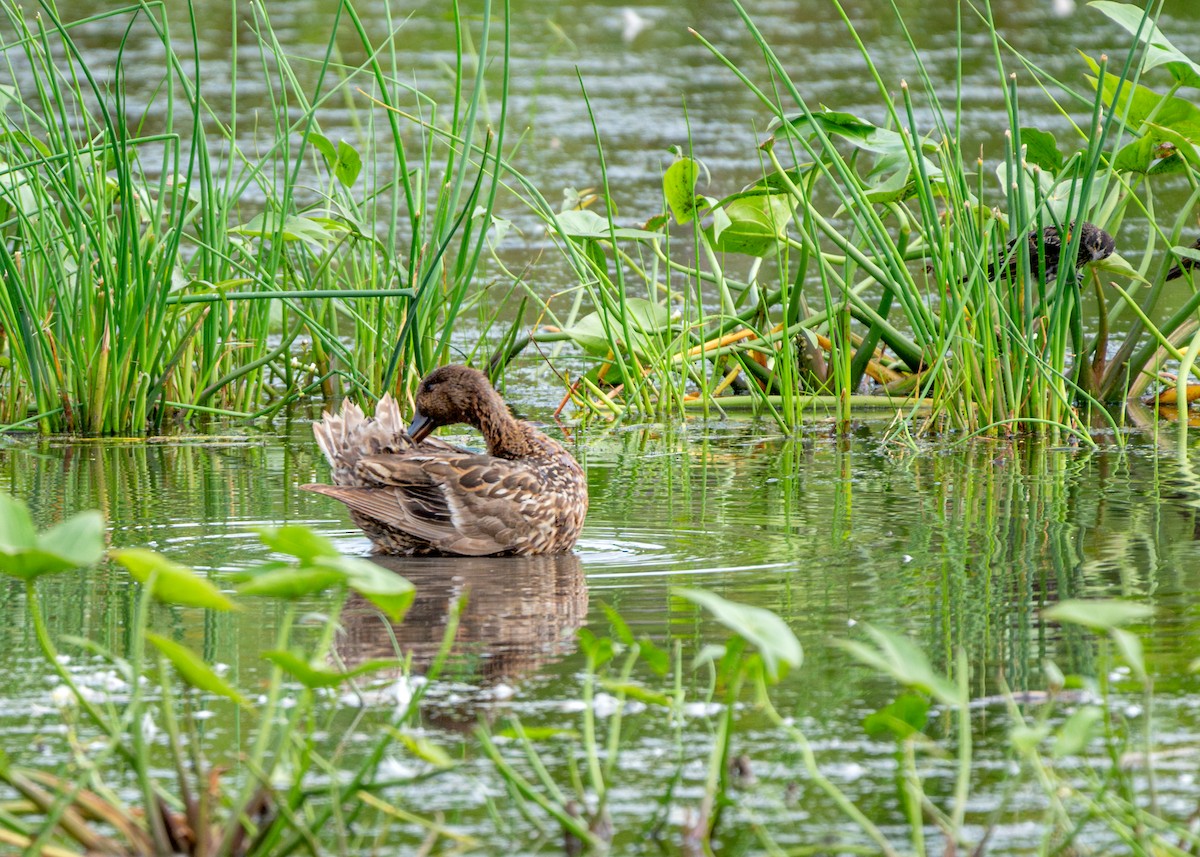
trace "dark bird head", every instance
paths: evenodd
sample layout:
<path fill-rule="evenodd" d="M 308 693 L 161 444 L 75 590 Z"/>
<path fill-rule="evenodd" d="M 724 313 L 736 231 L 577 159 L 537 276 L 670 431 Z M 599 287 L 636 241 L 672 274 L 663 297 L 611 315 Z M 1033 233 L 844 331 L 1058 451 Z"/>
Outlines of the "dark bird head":
<path fill-rule="evenodd" d="M 1111 255 L 1115 248 L 1115 241 L 1113 236 L 1093 224 L 1086 222 L 1082 224 L 1077 262 L 1079 266 L 1104 259 Z"/>
<path fill-rule="evenodd" d="M 483 372 L 460 365 L 451 365 L 436 369 L 425 377 L 419 386 L 415 401 L 416 408 L 408 433 L 418 443 L 440 426 L 463 423 L 479 427 L 481 415 L 498 407 L 503 411 L 505 406 Z"/>

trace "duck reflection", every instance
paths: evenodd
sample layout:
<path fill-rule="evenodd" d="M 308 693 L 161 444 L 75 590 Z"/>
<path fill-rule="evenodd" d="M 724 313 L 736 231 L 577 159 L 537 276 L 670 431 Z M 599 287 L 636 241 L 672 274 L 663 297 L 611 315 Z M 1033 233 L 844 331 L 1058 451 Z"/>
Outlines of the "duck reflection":
<path fill-rule="evenodd" d="M 467 597 L 443 678 L 484 685 L 517 680 L 573 652 L 576 646 L 576 632 L 587 618 L 588 594 L 581 561 L 574 553 L 526 557 L 440 557 L 416 558 L 377 556 L 370 560 L 410 580 L 416 588 L 414 603 L 401 623 L 392 624 L 366 600 L 353 595 L 342 614 L 343 630 L 337 642 L 338 655 L 348 667 L 375 658 L 395 657 L 398 652 L 412 655 L 414 672 L 423 673 L 438 653 L 455 599 Z"/>

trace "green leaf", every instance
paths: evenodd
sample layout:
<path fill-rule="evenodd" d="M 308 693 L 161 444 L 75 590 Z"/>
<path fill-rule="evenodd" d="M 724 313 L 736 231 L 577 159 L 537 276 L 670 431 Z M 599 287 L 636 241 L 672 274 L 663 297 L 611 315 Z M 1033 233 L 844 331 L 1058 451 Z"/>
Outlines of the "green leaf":
<path fill-rule="evenodd" d="M 279 568 L 272 568 L 253 574 L 237 588 L 240 595 L 277 598 L 291 600 L 307 597 L 332 587 L 346 583 L 346 576 L 340 569 L 322 568 L 299 568 L 289 565 Z"/>
<path fill-rule="evenodd" d="M 1010 742 L 1016 751 L 1022 755 L 1028 755 L 1035 752 L 1039 744 L 1049 736 L 1050 728 L 1044 725 L 1034 728 L 1019 724 L 1010 731 L 1009 736 Z"/>
<path fill-rule="evenodd" d="M 316 561 L 317 566 L 341 571 L 346 577 L 350 587 L 377 606 L 392 622 L 399 622 L 412 604 L 415 592 L 413 584 L 403 577 L 369 560 L 340 556 L 336 558 L 321 558 Z"/>
<path fill-rule="evenodd" d="M 624 644 L 631 647 L 635 644 L 635 639 L 627 624 L 617 611 L 606 603 L 601 602 L 601 607 L 613 628 L 614 635 Z"/>
<path fill-rule="evenodd" d="M 1141 84 L 1133 85 L 1127 81 L 1123 82 L 1115 75 L 1110 74 L 1105 76 L 1103 91 L 1103 102 L 1123 118 L 1135 133 L 1143 133 L 1148 119 L 1152 116 L 1156 125 L 1168 127 L 1192 140 L 1200 137 L 1200 108 L 1188 100 L 1174 96 L 1167 96 Z M 1099 74 L 1099 65 L 1085 54 L 1081 54 L 1084 60 L 1094 73 Z M 1086 76 L 1093 90 L 1099 85 L 1098 77 Z M 1121 88 L 1120 100 L 1116 101 L 1118 85 Z"/>
<path fill-rule="evenodd" d="M 775 251 L 781 241 L 786 239 L 786 227 L 792 217 L 791 199 L 785 195 L 763 194 L 755 196 L 738 198 L 724 206 L 723 210 L 729 221 L 721 231 L 713 236 L 717 249 L 723 252 L 735 252 L 757 257 L 763 257 Z"/>
<path fill-rule="evenodd" d="M 1131 668 L 1136 676 L 1140 679 L 1145 680 L 1147 676 L 1142 644 L 1140 639 L 1137 635 L 1119 628 L 1113 628 L 1109 632 L 1122 657 Z"/>
<path fill-rule="evenodd" d="M 608 240 L 613 238 L 650 239 L 658 240 L 662 238 L 661 234 L 653 231 L 623 227 L 610 228 L 608 220 L 592 211 L 581 209 L 556 214 L 557 233 L 567 238 Z"/>
<path fill-rule="evenodd" d="M 1130 263 L 1116 252 L 1103 259 L 1090 263 L 1094 269 L 1144 283 L 1148 282 Z"/>
<path fill-rule="evenodd" d="M 1150 618 L 1154 613 L 1153 608 L 1141 603 L 1113 600 L 1066 600 L 1044 610 L 1042 615 L 1051 621 L 1081 625 L 1096 631 L 1106 631 Z"/>
<path fill-rule="evenodd" d="M 439 769 L 447 769 L 455 766 L 455 762 L 445 750 L 439 746 L 434 744 L 427 739 L 394 730 L 390 730 L 395 737 L 415 756 Z"/>
<path fill-rule="evenodd" d="M 85 511 L 63 521 L 40 534 L 36 532 L 26 505 L 7 494 L 0 492 L 0 572 L 28 581 L 45 574 L 62 572 L 94 565 L 103 556 L 105 532 L 103 517 L 96 511 Z"/>
<path fill-rule="evenodd" d="M 31 548 L 36 546 L 37 534 L 28 509 L 25 504 L 6 493 L 0 491 L 0 551 L 13 552 L 25 548 Z"/>
<path fill-rule="evenodd" d="M 282 669 L 306 687 L 310 689 L 335 687 L 354 677 L 383 669 L 398 669 L 403 667 L 403 661 L 392 659 L 376 659 L 367 661 L 348 671 L 336 671 L 313 665 L 303 658 L 291 652 L 279 650 L 264 651 L 261 656 Z"/>
<path fill-rule="evenodd" d="M 280 239 L 291 242 L 300 241 L 306 244 L 315 252 L 320 254 L 327 250 L 330 243 L 335 240 L 335 236 L 319 220 L 297 215 L 289 215 L 281 219 L 276 212 L 268 211 L 255 216 L 247 223 L 230 228 L 230 233 L 262 239 Z"/>
<path fill-rule="evenodd" d="M 172 664 L 187 684 L 199 690 L 227 698 L 241 706 L 249 707 L 247 700 L 235 689 L 221 678 L 205 661 L 188 648 L 174 641 L 148 631 L 146 637 Z"/>
<path fill-rule="evenodd" d="M 608 637 L 599 637 L 584 626 L 578 630 L 577 635 L 580 642 L 580 648 L 589 659 L 593 668 L 597 668 L 613 658 L 614 648 L 612 639 Z"/>
<path fill-rule="evenodd" d="M 665 171 L 663 178 L 663 191 L 666 200 L 678 224 L 686 224 L 694 219 L 697 213 L 697 203 L 695 190 L 700 166 L 695 160 L 685 157 L 677 160 Z"/>
<path fill-rule="evenodd" d="M 339 140 L 337 147 L 337 158 L 333 165 L 334 174 L 337 179 L 344 187 L 349 188 L 354 184 L 362 169 L 362 160 L 356 149 L 343 140 Z"/>
<path fill-rule="evenodd" d="M 1103 718 L 1103 711 L 1095 705 L 1087 705 L 1074 712 L 1056 731 L 1052 754 L 1057 759 L 1082 753 L 1095 731 L 1095 727 Z"/>
<path fill-rule="evenodd" d="M 1026 150 L 1025 158 L 1028 163 L 1033 164 L 1056 175 L 1062 168 L 1064 164 L 1064 158 L 1057 146 L 1057 142 L 1052 134 L 1035 128 L 1020 128 L 1020 139 Z"/>
<path fill-rule="evenodd" d="M 141 584 L 151 587 L 151 595 L 163 603 L 225 611 L 236 609 L 235 605 L 210 582 L 189 569 L 171 561 L 150 549 L 116 549 L 109 554 L 112 558 L 127 569 L 132 577 Z"/>
<path fill-rule="evenodd" d="M 764 608 L 732 602 L 706 590 L 683 587 L 672 587 L 672 594 L 685 599 L 709 611 L 716 619 L 743 639 L 757 648 L 762 658 L 769 678 L 773 681 L 779 680 L 785 671 L 780 669 L 781 665 L 799 668 L 803 661 L 803 649 L 789 626 L 773 612 Z"/>
<path fill-rule="evenodd" d="M 310 561 L 319 557 L 336 557 L 340 555 L 335 546 L 327 539 L 313 532 L 309 527 L 298 525 L 286 525 L 278 528 L 255 528 L 263 544 L 275 551 L 295 557 L 303 561 Z"/>
<path fill-rule="evenodd" d="M 1088 5 L 1096 9 L 1135 36 L 1146 46 L 1144 65 L 1146 71 L 1163 65 L 1177 82 L 1188 87 L 1200 88 L 1200 66 L 1173 45 L 1157 26 L 1150 15 L 1135 4 L 1108 0 L 1093 0 Z"/>
<path fill-rule="evenodd" d="M 923 730 L 927 721 L 930 705 L 925 697 L 909 692 L 905 692 L 883 708 L 867 716 L 864 720 L 863 726 L 868 735 L 876 738 L 885 735 L 890 735 L 898 740 L 903 740 Z"/>
<path fill-rule="evenodd" d="M 931 694 L 942 703 L 949 705 L 965 704 L 965 700 L 961 699 L 958 687 L 952 682 L 934 671 L 923 651 L 904 636 L 868 626 L 866 630 L 876 643 L 876 649 L 857 641 L 839 640 L 835 642 L 865 664 L 892 677 L 903 685 L 917 688 Z"/>
<path fill-rule="evenodd" d="M 620 695 L 651 705 L 670 709 L 675 703 L 673 697 L 658 691 L 653 691 L 632 682 L 623 682 L 608 680 L 602 680 L 601 685 L 604 689 L 615 696 Z"/>
<path fill-rule="evenodd" d="M 643 637 L 638 643 L 639 655 L 656 674 L 663 676 L 669 671 L 671 664 L 671 659 L 668 652 L 657 646 L 647 638 Z"/>
<path fill-rule="evenodd" d="M 653 357 L 662 350 L 661 335 L 670 329 L 670 314 L 667 307 L 644 298 L 628 298 L 618 311 L 611 312 L 606 309 L 591 313 L 578 320 L 577 324 L 562 331 L 573 341 L 592 354 L 606 356 L 610 350 L 610 338 L 620 349 L 628 348 L 630 344 L 623 341 L 625 328 L 623 321 L 627 320 L 634 339 L 631 350 L 640 356 Z M 620 316 L 619 312 L 625 313 L 625 320 Z"/>

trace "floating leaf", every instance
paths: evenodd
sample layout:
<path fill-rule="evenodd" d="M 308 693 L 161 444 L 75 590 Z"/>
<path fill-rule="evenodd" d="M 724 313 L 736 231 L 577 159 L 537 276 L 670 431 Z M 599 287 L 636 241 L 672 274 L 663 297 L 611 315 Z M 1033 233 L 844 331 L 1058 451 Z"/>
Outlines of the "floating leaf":
<path fill-rule="evenodd" d="M 264 651 L 261 656 L 282 669 L 306 687 L 310 689 L 335 687 L 354 677 L 383 669 L 398 669 L 403 667 L 403 662 L 395 659 L 376 659 L 365 662 L 348 671 L 335 671 L 316 666 L 294 653 L 280 650 Z"/>
<path fill-rule="evenodd" d="M 146 637 L 172 664 L 186 683 L 199 690 L 227 698 L 242 706 L 248 706 L 248 702 L 239 692 L 226 682 L 201 658 L 188 648 L 174 641 L 148 631 Z"/>
<path fill-rule="evenodd" d="M 774 681 L 782 677 L 781 664 L 799 669 L 803 661 L 803 651 L 801 645 L 790 628 L 778 615 L 764 608 L 732 602 L 706 590 L 674 586 L 672 593 L 708 610 L 716 619 L 743 639 L 757 648 L 763 660 L 769 678 Z"/>
<path fill-rule="evenodd" d="M 194 571 L 174 562 L 151 550 L 136 548 L 111 551 L 112 558 L 127 569 L 132 577 L 143 585 L 152 586 L 151 593 L 155 598 L 163 603 L 225 611 L 236 609 L 235 605 L 209 581 L 197 575 Z"/>
<path fill-rule="evenodd" d="M 46 574 L 56 573 L 91 566 L 103 556 L 105 530 L 102 516 L 96 511 L 81 512 L 38 535 L 26 506 L 6 493 L 0 492 L 0 572 L 27 580 Z"/>
<path fill-rule="evenodd" d="M 685 224 L 693 220 L 697 213 L 697 199 L 695 191 L 699 168 L 697 162 L 690 158 L 679 158 L 667 169 L 663 176 L 663 189 L 665 198 L 678 223 Z"/>
<path fill-rule="evenodd" d="M 1051 621 L 1081 625 L 1097 631 L 1105 631 L 1148 619 L 1153 615 L 1153 608 L 1141 603 L 1113 600 L 1066 600 L 1044 610 L 1042 615 Z"/>

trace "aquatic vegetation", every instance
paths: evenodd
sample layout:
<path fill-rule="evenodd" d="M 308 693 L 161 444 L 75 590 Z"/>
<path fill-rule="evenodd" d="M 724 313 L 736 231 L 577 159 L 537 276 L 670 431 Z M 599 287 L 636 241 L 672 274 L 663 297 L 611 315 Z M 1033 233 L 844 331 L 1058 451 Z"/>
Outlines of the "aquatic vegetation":
<path fill-rule="evenodd" d="M 1165 361 L 1178 361 L 1180 385 L 1191 372 L 1194 300 L 1165 320 L 1155 312 L 1172 264 L 1194 252 L 1180 246 L 1197 201 L 1194 191 L 1165 227 L 1155 222 L 1156 195 L 1196 186 L 1198 109 L 1175 91 L 1200 81 L 1200 65 L 1177 50 L 1157 28 L 1152 7 L 1095 1 L 1086 14 L 1108 16 L 1132 33 L 1125 55 L 1112 62 L 1083 55 L 1083 88 L 1048 77 L 1003 41 L 986 4 L 959 19 L 960 46 L 974 25 L 990 40 L 996 64 L 996 93 L 1009 115 L 998 165 L 966 152 L 978 144 L 961 136 L 963 79 L 939 86 L 927 72 L 916 41 L 896 11 L 917 71 L 915 85 L 890 86 L 840 4 L 833 3 L 861 54 L 886 123 L 811 104 L 740 2 L 733 1 L 764 61 L 763 69 L 737 64 L 703 35 L 695 34 L 771 116 L 775 131 L 760 146 L 761 180 L 715 197 L 699 192 L 704 152 L 684 151 L 663 176 L 664 209 L 632 228 L 614 215 L 619 191 L 607 186 L 552 222 L 554 233 L 585 260 L 593 314 L 532 336 L 534 340 L 570 339 L 592 357 L 594 368 L 573 382 L 570 396 L 585 411 L 613 417 L 628 409 L 663 414 L 701 407 L 707 413 L 748 406 L 789 427 L 815 408 L 845 421 L 871 404 L 916 418 L 922 406 L 935 417 L 917 423 L 999 434 L 1046 428 L 1086 435 L 1090 411 L 1102 421 L 1109 419 L 1100 404 L 1126 401 L 1157 379 Z M 1024 123 L 1015 66 L 1073 125 L 1067 140 Z M 1052 265 L 1056 241 L 1076 265 Z M 1117 246 L 1087 246 L 1107 234 L 1123 236 Z M 1142 81 L 1164 82 L 1168 91 L 1153 90 Z M 1143 247 L 1130 243 L 1129 234 L 1145 235 Z"/>
<path fill-rule="evenodd" d="M 80 638 L 63 639 L 65 650 L 94 658 L 85 675 L 47 635 L 41 589 L 45 578 L 96 562 L 104 551 L 104 521 L 89 511 L 38 534 L 21 504 L 0 494 L 0 572 L 21 579 L 46 667 L 57 679 L 45 694 L 67 724 L 65 757 L 9 746 L 0 758 L 0 781 L 23 797 L 0 812 L 0 843 L 36 853 L 185 853 L 190 854 L 385 853 L 398 842 L 482 853 L 533 848 L 558 839 L 568 853 L 643 852 L 648 840 L 695 855 L 721 844 L 736 850 L 792 854 L 797 833 L 829 852 L 907 854 L 1008 847 L 992 830 L 1018 819 L 1040 832 L 1037 853 L 1055 854 L 1072 847 L 1123 847 L 1144 853 L 1195 854 L 1200 839 L 1188 824 L 1192 807 L 1154 801 L 1154 767 L 1172 736 L 1155 735 L 1151 671 L 1140 645 L 1153 611 L 1142 604 L 1115 601 L 1061 601 L 1045 611 L 1046 619 L 1073 630 L 1093 656 L 1079 676 L 1053 662 L 1057 649 L 1046 651 L 1039 686 L 980 700 L 962 648 L 947 654 L 948 671 L 906 636 L 872 627 L 851 630 L 841 646 L 897 693 L 861 723 L 871 743 L 892 748 L 893 788 L 864 797 L 842 774 L 844 745 L 810 743 L 802 718 L 775 706 L 781 682 L 804 682 L 809 665 L 793 630 L 775 612 L 697 589 L 673 589 L 671 611 L 687 621 L 703 619 L 705 629 L 694 647 L 681 638 L 667 648 L 632 630 L 617 610 L 606 608 L 607 634 L 595 624 L 579 632 L 578 700 L 531 723 L 511 712 L 494 725 L 486 718 L 453 752 L 442 747 L 456 739 L 417 720 L 457 631 L 458 612 L 451 611 L 441 650 L 428 661 L 425 682 L 400 672 L 401 658 L 339 661 L 335 630 L 351 590 L 393 618 L 404 613 L 414 593 L 403 579 L 367 561 L 340 556 L 327 542 L 300 526 L 261 531 L 262 541 L 282 558 L 239 573 L 234 593 L 148 549 L 128 548 L 110 552 L 135 583 L 128 645 L 121 653 Z M 249 598 L 270 598 L 281 606 L 275 646 L 261 653 L 270 677 L 252 693 L 192 645 L 184 617 L 227 612 Z M 462 829 L 454 816 L 422 819 L 405 805 L 406 795 L 463 766 L 507 788 L 506 804 L 487 796 L 489 828 Z M 347 684 L 364 698 L 375 674 L 395 684 L 395 707 L 384 728 L 337 718 L 346 705 L 334 690 Z M 656 767 L 640 772 L 635 791 L 649 789 L 651 811 L 629 818 L 630 745 L 650 734 Z M 239 723 L 234 747 L 217 748 L 204 722 Z M 980 734 L 999 725 L 1005 763 L 997 785 L 994 754 Z M 302 625 L 305 598 L 318 592 L 329 608 Z M 397 758 L 414 760 L 424 773 L 393 776 Z M 819 803 L 832 807 L 834 819 L 796 816 Z M 792 807 L 774 813 L 764 787 Z M 753 747 L 770 746 L 773 758 L 761 758 Z M 1124 713 L 1139 700 L 1143 714 Z"/>
<path fill-rule="evenodd" d="M 98 512 L 84 512 L 38 535 L 23 505 L 0 493 L 0 573 L 24 580 L 27 603 L 45 663 L 60 684 L 48 693 L 70 727 L 70 755 L 54 774 L 0 751 L 0 780 L 26 801 L 18 810 L 6 809 L 0 820 L 0 842 L 36 854 L 78 853 L 228 855 L 287 854 L 303 843 L 354 841 L 351 827 L 364 813 L 387 814 L 395 809 L 369 800 L 384 753 L 405 741 L 400 730 L 416 713 L 422 689 L 415 686 L 395 712 L 389 732 L 365 752 L 356 767 L 344 767 L 345 734 L 333 727 L 339 705 L 331 690 L 383 670 L 402 670 L 403 660 L 373 659 L 344 670 L 327 666 L 339 612 L 351 591 L 365 598 L 387 617 L 399 621 L 413 599 L 412 587 L 403 578 L 368 561 L 341 556 L 329 543 L 302 527 L 262 530 L 263 542 L 292 561 L 275 561 L 243 573 L 234 599 L 206 578 L 147 549 L 112 550 L 111 557 L 137 584 L 138 595 L 126 653 L 107 650 L 92 640 L 70 640 L 107 664 L 108 683 L 99 691 L 70 670 L 46 628 L 37 582 L 42 576 L 95 565 L 104 552 L 104 525 Z M 156 633 L 156 603 L 175 610 L 232 611 L 240 598 L 275 598 L 285 605 L 274 648 L 261 654 L 273 666 L 262 694 L 253 702 L 182 639 L 178 629 Z M 200 723 L 215 711 L 254 725 L 232 775 L 223 760 L 209 758 Z M 317 634 L 301 632 L 295 600 L 319 591 L 331 594 L 330 609 Z M 123 783 L 132 786 L 140 803 L 131 803 Z"/>
<path fill-rule="evenodd" d="M 36 14 L 5 0 L 0 10 L 15 36 L 4 40 L 2 59 L 11 72 L 0 94 L 0 404 L 0 426 L 36 425 L 42 432 L 139 433 L 200 412 L 262 417 L 316 391 L 333 400 L 346 391 L 390 391 L 406 398 L 425 370 L 447 361 L 464 312 L 479 305 L 486 288 L 475 277 L 488 242 L 499 185 L 496 162 L 503 145 L 507 76 L 492 97 L 500 107 L 499 123 L 483 128 L 484 72 L 493 56 L 491 4 L 485 2 L 477 38 L 453 5 L 457 58 L 450 97 L 443 104 L 412 86 L 388 45 L 403 35 L 402 15 L 379 43 L 372 41 L 350 2 L 330 9 L 329 41 L 310 79 L 308 57 L 296 57 L 278 40 L 265 7 L 252 6 L 253 23 L 232 35 L 231 82 L 208 81 L 205 64 L 189 58 L 198 25 L 190 6 L 182 34 L 170 28 L 163 3 L 110 6 L 81 22 L 62 21 L 51 3 Z M 133 66 L 120 44 L 101 62 L 76 44 L 79 32 L 102 24 L 155 44 L 157 61 L 142 51 Z M 276 110 L 249 135 L 239 124 L 239 88 L 263 86 Z M 346 102 L 361 139 L 336 141 L 322 132 L 321 118 L 333 101 Z M 155 99 L 132 104 L 124 82 L 149 72 L 161 76 Z M 472 321 L 485 334 L 495 310 L 483 308 Z M 498 57 L 507 70 L 507 43 Z"/>
<path fill-rule="evenodd" d="M 587 481 L 582 468 L 561 445 L 527 422 L 515 418 L 482 372 L 455 364 L 436 369 L 420 381 L 411 425 L 406 432 L 394 399 L 382 398 L 373 418 L 365 418 L 360 408 L 347 401 L 339 415 L 327 415 L 313 426 L 316 440 L 333 470 L 334 485 L 310 484 L 301 487 L 342 501 L 381 553 L 404 555 L 443 554 L 523 556 L 571 551 L 579 537 L 588 505 Z M 463 422 L 480 429 L 487 444 L 486 455 L 427 437 L 434 429 Z"/>

